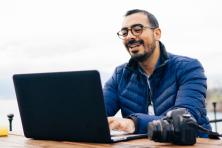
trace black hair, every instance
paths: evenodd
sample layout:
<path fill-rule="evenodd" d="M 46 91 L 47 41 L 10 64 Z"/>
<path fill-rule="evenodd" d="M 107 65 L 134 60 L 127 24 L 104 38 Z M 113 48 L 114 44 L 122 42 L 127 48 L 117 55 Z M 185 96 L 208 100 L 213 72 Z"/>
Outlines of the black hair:
<path fill-rule="evenodd" d="M 151 26 L 149 27 L 158 28 L 159 26 L 159 24 L 155 16 L 151 13 L 145 10 L 137 9 L 133 9 L 128 11 L 127 11 L 125 15 L 124 14 L 125 17 L 130 15 L 133 14 L 138 13 L 142 13 L 146 15 Z"/>

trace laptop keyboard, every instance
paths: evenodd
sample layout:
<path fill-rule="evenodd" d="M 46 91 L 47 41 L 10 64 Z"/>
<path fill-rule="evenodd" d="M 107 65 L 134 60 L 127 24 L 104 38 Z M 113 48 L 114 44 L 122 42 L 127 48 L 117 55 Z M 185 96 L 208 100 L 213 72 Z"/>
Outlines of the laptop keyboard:
<path fill-rule="evenodd" d="M 118 135 L 114 136 L 111 136 L 111 139 L 114 141 L 121 141 L 133 139 L 144 138 L 148 136 L 145 134 L 124 134 L 126 135 L 122 135 L 116 136 Z"/>
<path fill-rule="evenodd" d="M 128 132 L 115 130 L 110 130 L 110 135 L 113 136 L 118 136 L 130 134 Z"/>

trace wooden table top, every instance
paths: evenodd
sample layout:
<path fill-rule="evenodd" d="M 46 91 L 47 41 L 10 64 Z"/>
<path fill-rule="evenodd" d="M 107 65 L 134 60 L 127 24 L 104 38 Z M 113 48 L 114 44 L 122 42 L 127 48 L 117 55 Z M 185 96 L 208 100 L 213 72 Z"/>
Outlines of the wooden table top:
<path fill-rule="evenodd" d="M 161 147 L 166 148 L 173 147 L 177 148 L 183 146 L 174 145 L 170 143 L 160 143 L 148 140 L 149 139 L 143 138 L 145 139 L 140 139 L 123 142 L 121 142 L 110 144 L 87 143 L 73 142 L 57 141 L 39 140 L 35 140 L 26 138 L 22 135 L 12 134 L 12 132 L 9 136 L 5 137 L 0 137 L 0 148 L 9 148 L 13 147 L 20 148 L 71 148 L 75 147 L 82 148 L 111 148 L 109 147 L 118 148 L 156 148 Z M 186 148 L 194 147 L 203 148 L 222 148 L 222 140 L 215 140 L 203 138 L 197 138 L 197 142 L 195 145 L 191 146 L 186 146 Z"/>

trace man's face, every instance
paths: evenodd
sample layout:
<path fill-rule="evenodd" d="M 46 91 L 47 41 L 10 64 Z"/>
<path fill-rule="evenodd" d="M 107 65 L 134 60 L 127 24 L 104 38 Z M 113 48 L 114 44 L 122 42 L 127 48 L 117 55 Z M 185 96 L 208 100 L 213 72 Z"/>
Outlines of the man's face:
<path fill-rule="evenodd" d="M 152 54 L 154 50 L 156 47 L 156 39 L 154 36 L 154 29 L 147 28 L 143 28 L 142 32 L 140 35 L 136 36 L 132 34 L 131 30 L 128 30 L 128 34 L 124 39 L 123 37 L 123 42 L 126 48 L 130 54 L 132 58 L 140 62 L 142 62 L 149 58 Z M 151 27 L 148 21 L 148 20 L 147 16 L 142 13 L 136 13 L 128 16 L 124 19 L 122 27 L 122 30 L 128 28 L 128 29 L 138 25 L 140 26 L 147 27 Z M 137 31 L 135 30 L 134 30 L 135 32 Z"/>

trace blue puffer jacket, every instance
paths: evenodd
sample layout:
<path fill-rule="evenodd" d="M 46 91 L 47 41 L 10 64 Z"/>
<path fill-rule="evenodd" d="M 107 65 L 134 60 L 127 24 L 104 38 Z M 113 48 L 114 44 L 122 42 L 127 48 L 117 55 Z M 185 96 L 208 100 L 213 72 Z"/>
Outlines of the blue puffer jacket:
<path fill-rule="evenodd" d="M 136 133 L 147 133 L 147 124 L 152 121 L 161 118 L 170 110 L 177 108 L 186 108 L 191 113 L 198 123 L 200 125 L 211 130 L 211 127 L 208 119 L 206 115 L 205 101 L 207 85 L 206 84 L 206 79 L 203 68 L 198 60 L 171 54 L 166 52 L 164 45 L 160 41 L 160 57 L 153 73 L 148 79 L 141 71 L 137 62 L 131 60 L 127 63 L 117 67 L 113 75 L 106 83 L 103 90 L 104 94 L 107 116 L 114 116 L 120 108 L 123 117 L 133 117 L 136 121 Z M 148 106 L 152 101 L 155 115 L 149 115 Z M 197 133 L 201 137 L 205 137 L 208 135 L 201 133 Z"/>

